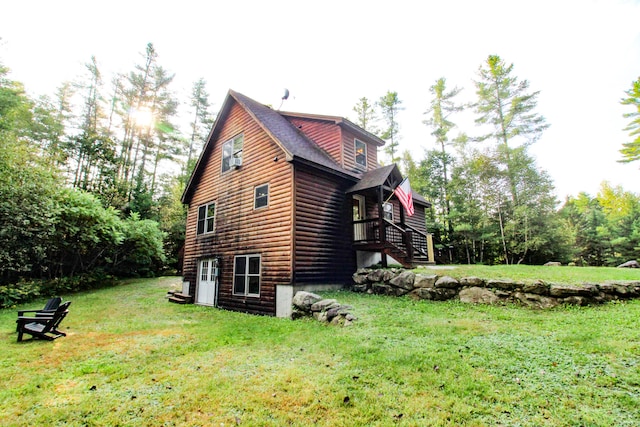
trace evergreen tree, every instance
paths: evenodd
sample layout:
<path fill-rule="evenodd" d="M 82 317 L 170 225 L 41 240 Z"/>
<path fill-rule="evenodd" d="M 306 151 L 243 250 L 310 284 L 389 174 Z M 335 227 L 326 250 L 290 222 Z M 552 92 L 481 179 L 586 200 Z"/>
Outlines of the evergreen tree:
<path fill-rule="evenodd" d="M 517 204 L 517 184 L 515 180 L 515 171 L 511 159 L 512 148 L 519 143 L 525 147 L 536 141 L 548 126 L 544 118 L 533 111 L 537 104 L 538 91 L 528 94 L 529 84 L 528 80 L 518 81 L 517 77 L 512 75 L 514 64 L 507 65 L 499 56 L 490 55 L 483 66 L 479 68 L 479 80 L 474 82 L 478 99 L 475 105 L 475 110 L 479 117 L 475 119 L 477 124 L 487 125 L 487 132 L 476 139 L 480 141 L 495 140 L 500 161 L 506 169 L 512 201 Z"/>
<path fill-rule="evenodd" d="M 399 161 L 399 159 L 396 152 L 399 144 L 399 125 L 397 120 L 398 112 L 403 109 L 401 106 L 402 102 L 399 98 L 397 92 L 388 91 L 385 96 L 380 98 L 377 105 L 380 108 L 383 119 L 386 125 L 386 129 L 381 133 L 381 138 L 387 140 L 389 144 L 385 147 L 385 151 L 390 157 L 391 164 Z"/>
<path fill-rule="evenodd" d="M 214 116 L 209 110 L 210 106 L 209 95 L 206 89 L 206 82 L 203 77 L 194 83 L 191 94 L 190 105 L 192 109 L 191 135 L 189 142 L 187 158 L 184 174 L 189 177 L 195 165 L 195 161 L 197 154 L 200 150 L 205 142 L 214 120 Z"/>
<path fill-rule="evenodd" d="M 453 225 L 450 219 L 451 206 L 448 194 L 449 190 L 449 174 L 450 164 L 453 158 L 447 154 L 446 148 L 449 143 L 449 131 L 456 126 L 449 118 L 453 113 L 462 111 L 463 106 L 455 103 L 453 98 L 460 93 L 461 89 L 456 87 L 447 92 L 446 83 L 446 79 L 442 77 L 438 79 L 434 85 L 429 88 L 433 96 L 429 109 L 425 112 L 431 116 L 423 122 L 432 129 L 432 134 L 435 138 L 437 143 L 440 147 L 440 156 L 433 153 L 429 156 L 432 161 L 439 161 L 442 167 L 439 193 L 438 197 L 442 220 L 448 235 L 453 234 Z"/>
<path fill-rule="evenodd" d="M 377 136 L 379 131 L 375 125 L 375 124 L 378 119 L 375 107 L 375 105 L 372 105 L 366 97 L 363 97 L 358 100 L 358 103 L 354 106 L 352 110 L 356 113 L 356 120 L 354 121 L 358 126 L 367 131 Z"/>

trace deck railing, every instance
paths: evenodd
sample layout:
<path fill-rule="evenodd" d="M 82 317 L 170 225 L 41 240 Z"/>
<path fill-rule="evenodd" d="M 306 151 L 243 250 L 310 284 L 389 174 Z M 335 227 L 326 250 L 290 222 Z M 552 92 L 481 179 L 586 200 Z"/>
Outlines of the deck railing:
<path fill-rule="evenodd" d="M 369 219 L 353 221 L 354 233 L 354 243 L 380 245 L 392 245 L 406 253 L 408 258 L 412 259 L 416 256 L 428 256 L 428 242 L 427 235 L 413 227 L 405 224 L 403 229 L 402 224 L 394 223 L 385 219 L 381 221 L 378 217 Z M 385 232 L 384 239 L 380 239 L 380 227 L 384 227 Z"/>

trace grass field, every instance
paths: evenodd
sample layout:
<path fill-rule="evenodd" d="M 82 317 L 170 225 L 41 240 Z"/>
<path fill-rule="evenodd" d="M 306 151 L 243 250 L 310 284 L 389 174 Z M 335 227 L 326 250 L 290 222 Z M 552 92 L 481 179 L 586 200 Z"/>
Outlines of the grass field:
<path fill-rule="evenodd" d="M 235 425 L 258 426 L 563 426 L 640 426 L 640 300 L 592 307 L 564 307 L 541 312 L 513 306 L 472 306 L 454 302 L 434 302 L 340 292 L 325 294 L 354 306 L 353 313 L 360 319 L 350 328 L 330 327 L 311 320 L 294 321 L 236 313 L 192 305 L 182 306 L 167 303 L 164 296 L 168 289 L 179 284 L 177 277 L 127 281 L 113 288 L 64 296 L 73 301 L 63 325 L 69 336 L 50 342 L 39 341 L 16 343 L 15 310 L 0 310 L 0 379 L 0 423 L 4 426 L 228 426 Z M 23 308 L 38 307 L 42 300 Z"/>
<path fill-rule="evenodd" d="M 509 279 L 526 282 L 537 280 L 553 283 L 573 284 L 592 283 L 602 283 L 612 281 L 640 281 L 640 269 L 604 267 L 574 267 L 560 266 L 556 267 L 525 265 L 496 265 L 492 266 L 478 265 L 457 265 L 442 267 L 438 266 L 434 268 L 425 267 L 415 270 L 426 274 L 449 275 L 456 278 L 474 276 L 486 279 Z"/>

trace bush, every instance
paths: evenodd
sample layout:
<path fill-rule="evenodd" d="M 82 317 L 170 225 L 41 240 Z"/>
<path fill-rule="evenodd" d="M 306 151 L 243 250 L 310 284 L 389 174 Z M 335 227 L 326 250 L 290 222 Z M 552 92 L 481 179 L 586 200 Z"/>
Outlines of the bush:
<path fill-rule="evenodd" d="M 111 271 L 115 275 L 130 276 L 134 275 L 146 277 L 152 276 L 157 272 L 161 270 L 166 260 L 163 245 L 165 233 L 161 231 L 157 222 L 152 220 L 141 220 L 137 213 L 132 213 L 123 223 L 123 230 L 124 238 L 122 244 L 118 246 L 112 262 Z"/>
<path fill-rule="evenodd" d="M 16 283 L 7 285 L 0 286 L 0 308 L 5 308 L 14 306 L 18 304 L 28 302 L 43 296 L 50 297 L 72 293 L 85 290 L 100 288 L 113 285 L 116 281 L 114 277 L 101 271 L 96 271 L 90 274 L 79 275 L 71 277 L 62 277 L 49 280 L 22 280 Z"/>

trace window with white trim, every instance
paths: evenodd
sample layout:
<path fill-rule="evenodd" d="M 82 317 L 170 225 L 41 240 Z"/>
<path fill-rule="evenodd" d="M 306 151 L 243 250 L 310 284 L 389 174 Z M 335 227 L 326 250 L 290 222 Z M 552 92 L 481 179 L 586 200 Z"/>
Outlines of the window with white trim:
<path fill-rule="evenodd" d="M 259 186 L 255 187 L 254 196 L 254 209 L 264 208 L 268 206 L 269 190 L 269 184 L 264 184 Z"/>
<path fill-rule="evenodd" d="M 365 167 L 367 166 L 367 147 L 365 143 L 357 139 L 354 139 L 355 153 L 355 159 L 356 165 L 359 165 Z"/>
<path fill-rule="evenodd" d="M 213 202 L 205 205 L 199 206 L 198 210 L 197 231 L 197 235 L 209 233 L 213 233 L 215 230 L 215 202 Z"/>
<path fill-rule="evenodd" d="M 254 254 L 252 255 L 236 255 L 234 261 L 234 269 L 233 292 L 234 295 L 260 297 L 260 291 L 261 259 L 261 255 Z"/>
<path fill-rule="evenodd" d="M 242 164 L 243 138 L 243 134 L 241 134 L 225 142 L 222 147 L 222 172 L 225 172 Z"/>
<path fill-rule="evenodd" d="M 386 203 L 383 203 L 383 214 L 384 218 L 392 222 L 394 221 L 394 217 L 393 204 L 388 202 L 384 202 Z"/>

